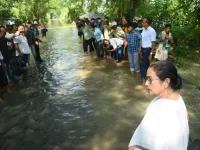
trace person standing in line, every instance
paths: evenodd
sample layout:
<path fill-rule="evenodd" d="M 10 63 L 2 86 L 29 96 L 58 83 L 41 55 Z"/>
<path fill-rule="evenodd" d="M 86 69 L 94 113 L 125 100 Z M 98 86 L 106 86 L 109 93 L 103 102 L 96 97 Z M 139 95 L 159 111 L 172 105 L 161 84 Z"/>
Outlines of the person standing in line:
<path fill-rule="evenodd" d="M 95 27 L 100 29 L 103 34 L 102 25 L 103 27 L 103 23 L 101 19 L 101 18 L 97 18 L 96 20 Z"/>
<path fill-rule="evenodd" d="M 83 35 L 81 21 L 79 19 L 78 22 L 77 21 L 76 26 L 78 31 L 78 35 L 81 41 Z"/>
<path fill-rule="evenodd" d="M 7 31 L 6 27 L 2 26 L 0 28 L 0 50 L 3 57 L 3 61 L 5 65 L 5 71 L 11 81 L 12 77 L 12 74 L 10 68 L 11 51 L 11 48 L 9 47 L 11 44 L 9 40 L 9 39 L 6 38 L 6 35 Z"/>
<path fill-rule="evenodd" d="M 124 32 L 125 32 L 125 36 L 128 31 L 128 29 L 129 19 L 128 21 L 127 17 L 123 16 L 121 19 L 121 27 Z M 124 58 L 123 56 L 124 60 L 127 60 L 128 56 L 127 55 L 127 49 L 125 49 Z"/>
<path fill-rule="evenodd" d="M 128 27 L 128 31 L 126 35 L 126 39 L 128 43 L 128 49 L 127 47 L 129 62 L 130 66 L 130 70 L 133 75 L 134 72 L 138 75 L 140 71 L 139 64 L 139 52 L 141 41 L 141 34 L 137 31 L 134 29 L 137 27 L 137 23 L 130 22 L 132 23 L 129 23 Z"/>
<path fill-rule="evenodd" d="M 44 61 L 41 59 L 40 52 L 40 47 L 39 46 L 40 42 L 42 42 L 39 38 L 39 32 L 37 26 L 37 24 L 34 24 L 32 27 L 34 35 L 33 33 L 34 38 L 33 36 L 34 41 L 34 45 L 35 51 L 36 56 L 35 57 L 37 62 L 41 62 L 40 63 Z"/>
<path fill-rule="evenodd" d="M 24 34 L 24 27 L 23 25 L 19 25 L 18 27 L 18 31 L 17 34 L 20 34 L 14 38 L 14 42 L 16 49 L 18 53 L 22 58 L 25 63 L 29 66 L 30 66 L 29 61 L 31 51 L 29 45 L 28 46 L 28 41 L 25 35 Z"/>
<path fill-rule="evenodd" d="M 10 51 L 10 59 L 9 68 L 6 70 L 10 70 L 7 72 L 7 74 L 10 80 L 10 84 L 12 85 L 18 82 L 19 81 L 18 78 L 16 78 L 13 72 L 12 67 L 12 57 L 14 53 L 16 57 L 16 51 L 15 46 L 13 40 L 13 39 L 15 35 L 13 31 L 13 26 L 11 25 L 7 25 L 7 29 L 6 38 L 8 41 L 7 43 L 9 51 Z"/>
<path fill-rule="evenodd" d="M 15 24 L 13 24 L 13 32 L 16 33 L 18 29 L 18 26 Z"/>
<path fill-rule="evenodd" d="M 94 26 L 96 24 L 95 20 L 96 21 L 93 17 L 90 21 L 90 24 L 88 24 Z"/>
<path fill-rule="evenodd" d="M 90 20 L 90 23 L 88 24 L 91 31 L 94 32 L 91 30 L 91 28 L 90 28 L 91 26 L 94 26 L 95 28 L 96 20 L 93 18 Z M 93 47 L 96 50 L 96 41 L 95 41 L 95 36 L 93 35 L 93 37 L 92 37 L 92 45 L 93 45 Z M 94 33 L 93 33 L 94 34 Z"/>
<path fill-rule="evenodd" d="M 1 26 L 0 29 L 0 86 L 2 86 L 8 93 L 12 93 L 12 91 L 9 86 L 9 82 L 7 77 L 6 74 L 6 72 L 8 76 L 11 80 L 12 74 L 10 70 L 10 50 L 8 48 L 8 40 L 5 38 L 6 34 L 6 28 L 3 26 Z M 3 99 L 0 98 L 0 102 L 2 100 L 3 102 Z M 3 59 L 5 59 L 6 57 L 6 60 Z M 4 57 L 5 55 L 5 58 Z"/>
<path fill-rule="evenodd" d="M 5 38 L 9 40 L 9 41 L 13 41 L 14 35 L 14 30 L 13 25 L 7 25 L 6 28 L 7 28 L 7 32 Z"/>
<path fill-rule="evenodd" d="M 138 24 L 137 28 L 134 29 L 136 30 L 141 33 L 142 33 L 143 29 L 143 25 L 142 24 L 143 20 L 138 20 Z"/>
<path fill-rule="evenodd" d="M 146 80 L 146 76 L 147 70 L 150 64 L 150 62 L 152 59 L 153 52 L 155 48 L 156 40 L 156 32 L 151 26 L 151 22 L 150 18 L 147 17 L 143 19 L 143 24 L 144 30 L 142 32 L 142 40 L 141 44 L 140 53 L 139 51 L 141 58 L 142 56 L 141 74 L 142 80 L 142 84 L 145 85 Z"/>
<path fill-rule="evenodd" d="M 93 35 L 94 35 L 92 31 L 90 30 L 89 25 L 86 24 L 85 21 L 82 21 L 82 28 L 83 26 L 82 31 L 84 36 L 84 40 L 83 44 L 84 52 L 87 53 L 88 51 L 88 45 L 90 48 L 90 52 L 93 52 L 94 50 L 94 48 L 92 44 L 93 40 Z"/>
<path fill-rule="evenodd" d="M 28 25 L 28 29 L 25 31 L 25 35 L 28 41 L 28 43 L 32 51 L 34 57 L 37 62 L 43 62 L 42 58 L 41 60 L 39 45 L 39 42 L 41 42 L 41 40 L 39 40 L 37 34 L 39 33 L 37 28 L 36 26 L 38 25 L 32 25 L 29 21 Z"/>
<path fill-rule="evenodd" d="M 121 26 L 122 30 L 126 33 L 128 32 L 128 21 L 126 17 L 124 15 L 121 19 Z"/>
<path fill-rule="evenodd" d="M 111 29 L 112 29 L 110 33 L 110 37 L 115 38 L 125 39 L 126 34 L 125 33 L 122 29 L 121 27 L 117 26 L 117 22 L 113 22 L 111 25 Z"/>
<path fill-rule="evenodd" d="M 33 31 L 31 22 L 28 22 L 27 29 L 26 31 L 25 29 L 25 35 L 28 41 L 28 43 L 32 51 L 32 53 L 35 59 L 36 57 L 35 51 L 34 40 L 34 31 Z"/>
<path fill-rule="evenodd" d="M 110 34 L 111 30 L 109 21 L 106 19 L 105 19 L 103 27 L 104 33 L 104 35 L 105 39 L 110 40 L 111 36 L 110 38 Z"/>
<path fill-rule="evenodd" d="M 172 62 L 168 61 L 159 61 L 154 64 L 150 65 L 150 66 L 147 72 L 147 79 L 145 85 L 147 88 L 149 95 L 154 95 L 158 96 L 154 98 L 147 108 L 146 113 L 143 119 L 135 131 L 130 141 L 129 146 L 129 150 L 187 150 L 188 143 L 189 137 L 189 133 L 188 116 L 187 109 L 182 97 L 180 96 L 178 92 L 182 87 L 182 79 L 178 74 L 177 70 L 175 66 Z"/>
<path fill-rule="evenodd" d="M 103 48 L 101 43 L 103 42 L 104 38 L 103 34 L 100 29 L 101 28 L 94 27 L 94 25 L 90 25 L 91 32 L 92 30 L 94 33 L 95 42 L 96 54 L 99 59 L 99 57 L 103 58 L 104 54 L 103 56 L 103 49 L 102 51 Z"/>
<path fill-rule="evenodd" d="M 109 20 L 108 16 L 107 18 L 106 16 L 102 25 L 102 32 L 103 30 L 104 39 L 110 40 L 111 39 L 110 32 L 111 34 L 111 29 Z M 107 47 L 106 49 L 103 45 L 103 50 L 105 55 L 107 56 L 105 57 L 109 57 L 110 53 L 108 52 Z"/>
<path fill-rule="evenodd" d="M 12 91 L 9 86 L 8 80 L 5 73 L 5 64 L 3 63 L 3 59 L 4 59 L 2 54 L 0 50 L 0 86 L 4 88 L 8 93 L 12 93 Z M 0 102 L 3 102 L 4 101 L 0 96 Z M 1 33 L 0 35 L 1 37 Z"/>
<path fill-rule="evenodd" d="M 41 20 L 40 29 L 41 27 L 42 38 L 47 36 L 46 35 L 46 34 L 48 30 L 45 23 L 42 21 Z"/>

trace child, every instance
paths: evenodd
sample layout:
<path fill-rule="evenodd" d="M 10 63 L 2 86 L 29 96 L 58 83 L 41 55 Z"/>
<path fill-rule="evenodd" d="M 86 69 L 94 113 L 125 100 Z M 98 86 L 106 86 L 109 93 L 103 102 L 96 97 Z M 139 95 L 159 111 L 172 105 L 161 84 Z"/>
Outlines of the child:
<path fill-rule="evenodd" d="M 137 23 L 133 23 L 133 22 L 128 25 L 128 31 L 126 35 L 126 39 L 128 43 L 128 55 L 130 67 L 130 70 L 133 75 L 134 71 L 136 74 L 139 74 L 140 71 L 139 66 L 139 52 L 141 40 L 141 34 L 137 31 L 133 30 L 137 27 Z"/>

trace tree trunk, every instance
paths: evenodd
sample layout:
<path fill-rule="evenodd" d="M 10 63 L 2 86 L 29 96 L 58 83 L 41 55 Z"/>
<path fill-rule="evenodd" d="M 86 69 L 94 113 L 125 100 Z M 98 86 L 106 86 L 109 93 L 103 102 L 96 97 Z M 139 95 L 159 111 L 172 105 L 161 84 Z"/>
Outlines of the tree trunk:
<path fill-rule="evenodd" d="M 130 8 L 128 13 L 129 17 L 128 19 L 132 22 L 134 18 L 135 14 L 135 3 L 136 5 L 135 0 L 130 0 Z"/>

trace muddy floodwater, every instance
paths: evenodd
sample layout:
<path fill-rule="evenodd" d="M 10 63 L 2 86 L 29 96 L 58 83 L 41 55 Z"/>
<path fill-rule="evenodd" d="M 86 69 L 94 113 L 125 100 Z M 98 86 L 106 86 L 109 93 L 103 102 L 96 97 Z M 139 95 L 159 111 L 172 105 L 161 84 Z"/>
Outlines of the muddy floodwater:
<path fill-rule="evenodd" d="M 21 82 L 20 85 L 13 87 L 14 93 L 10 95 L 4 93 L 4 99 L 9 102 L 0 103 L 0 150 L 126 150 L 131 137 L 134 131 L 140 122 L 149 103 L 154 98 L 146 95 L 145 89 L 140 86 L 140 78 L 130 74 L 128 64 L 126 61 L 118 64 L 111 60 L 97 59 L 94 54 L 83 55 L 82 44 L 78 37 L 76 28 L 66 27 L 49 28 L 48 36 L 41 45 L 41 51 L 44 62 L 41 64 L 36 64 L 32 58 L 29 79 L 27 82 Z M 200 84 L 200 66 L 196 63 L 190 63 L 191 68 L 179 70 L 184 79 L 184 89 L 180 91 L 186 103 L 190 119 L 190 137 L 189 150 L 200 150 L 200 93 L 194 86 L 194 84 Z"/>

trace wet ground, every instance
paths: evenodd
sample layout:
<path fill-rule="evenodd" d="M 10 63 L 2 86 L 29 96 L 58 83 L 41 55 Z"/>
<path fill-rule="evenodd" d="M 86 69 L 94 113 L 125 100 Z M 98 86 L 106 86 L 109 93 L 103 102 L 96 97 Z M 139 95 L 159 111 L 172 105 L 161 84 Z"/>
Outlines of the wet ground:
<path fill-rule="evenodd" d="M 56 28 L 49 28 L 48 36 L 41 45 L 41 51 L 44 63 L 40 64 L 36 64 L 32 58 L 29 81 L 14 87 L 15 91 L 12 95 L 5 94 L 4 99 L 8 100 L 8 102 L 0 104 L 0 149 L 3 150 L 125 150 L 134 131 L 140 122 L 152 97 L 147 96 L 144 89 L 140 86 L 140 79 L 130 74 L 127 62 L 117 64 L 111 60 L 102 60 L 95 58 L 95 54 L 88 55 L 84 55 L 81 47 L 81 43 L 77 36 L 76 28 L 62 27 Z M 189 150 L 200 150 L 200 93 L 195 88 L 194 84 L 200 84 L 198 75 L 200 68 L 198 64 L 192 63 L 190 70 L 180 70 L 185 80 L 185 88 L 180 92 L 186 102 L 190 117 L 190 127 L 191 135 Z"/>

